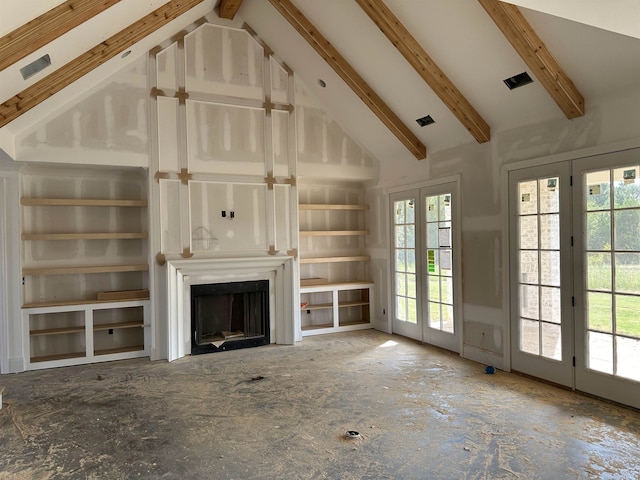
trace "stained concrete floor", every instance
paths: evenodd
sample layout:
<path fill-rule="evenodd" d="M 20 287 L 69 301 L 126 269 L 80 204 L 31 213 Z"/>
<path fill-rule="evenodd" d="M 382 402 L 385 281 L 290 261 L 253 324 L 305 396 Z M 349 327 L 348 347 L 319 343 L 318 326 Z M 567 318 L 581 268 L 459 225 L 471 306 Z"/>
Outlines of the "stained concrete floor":
<path fill-rule="evenodd" d="M 583 478 L 640 479 L 640 413 L 502 371 L 487 376 L 483 366 L 410 340 L 373 331 L 366 331 L 304 338 L 297 346 L 272 346 L 187 357 L 172 363 L 132 360 L 0 376 L 0 385 L 6 386 L 4 407 L 0 412 L 0 479 L 127 479 L 131 478 L 206 479 L 569 479 Z M 348 430 L 359 431 L 361 438 L 344 438 Z"/>

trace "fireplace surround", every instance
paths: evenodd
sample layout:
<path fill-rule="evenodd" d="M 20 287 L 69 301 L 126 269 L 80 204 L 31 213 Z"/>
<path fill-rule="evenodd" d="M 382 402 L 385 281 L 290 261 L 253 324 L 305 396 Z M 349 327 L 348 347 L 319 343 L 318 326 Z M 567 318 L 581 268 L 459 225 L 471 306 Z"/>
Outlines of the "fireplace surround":
<path fill-rule="evenodd" d="M 269 289 L 268 293 L 269 301 L 268 326 L 269 343 L 292 344 L 302 339 L 298 316 L 296 318 L 294 306 L 295 290 L 293 257 L 287 256 L 199 259 L 193 258 L 167 261 L 167 310 L 168 314 L 167 339 L 167 360 L 172 361 L 191 354 L 192 343 L 191 320 L 191 285 L 201 285 L 263 280 L 268 281 Z"/>

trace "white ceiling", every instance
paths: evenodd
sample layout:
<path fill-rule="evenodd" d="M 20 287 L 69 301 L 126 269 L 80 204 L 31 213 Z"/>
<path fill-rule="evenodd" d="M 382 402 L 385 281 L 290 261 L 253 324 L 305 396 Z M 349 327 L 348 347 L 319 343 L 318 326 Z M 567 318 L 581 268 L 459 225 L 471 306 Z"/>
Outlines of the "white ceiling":
<path fill-rule="evenodd" d="M 528 69 L 476 0 L 384 0 L 388 6 L 491 127 L 493 133 L 544 121 L 564 118 L 563 114 L 538 82 L 510 92 L 501 81 Z M 428 153 L 435 153 L 457 145 L 476 142 L 353 0 L 293 0 L 295 4 L 356 69 L 380 96 L 426 146 Z M 640 40 L 587 24 L 623 31 L 637 12 L 626 0 L 615 0 L 616 15 L 598 16 L 598 2 L 580 0 L 584 7 L 579 15 L 558 8 L 550 1 L 514 0 L 514 3 L 529 4 L 552 13 L 546 13 L 525 8 L 521 10 L 585 97 L 587 114 L 593 99 L 624 89 L 640 89 Z M 413 157 L 299 35 L 266 0 L 244 0 L 238 14 L 296 73 L 325 105 L 328 112 L 380 161 Z M 16 27 L 15 21 L 25 22 L 62 1 L 34 2 L 0 0 L 0 33 L 4 34 Z M 122 22 L 129 24 L 163 1 L 122 0 L 118 11 L 113 6 L 99 19 L 104 33 L 123 29 Z M 70 50 L 79 46 L 83 52 L 94 46 L 78 30 L 69 34 L 65 44 L 52 46 L 55 55 L 63 58 L 78 56 Z M 0 89 L 3 101 L 29 85 L 8 81 L 4 70 L 0 75 Z M 414 120 L 429 113 L 437 122 L 421 129 Z M 323 89 L 316 82 L 322 78 L 328 85 Z M 619 13 L 625 3 L 628 16 Z M 568 16 L 587 23 L 565 19 L 561 16 Z"/>

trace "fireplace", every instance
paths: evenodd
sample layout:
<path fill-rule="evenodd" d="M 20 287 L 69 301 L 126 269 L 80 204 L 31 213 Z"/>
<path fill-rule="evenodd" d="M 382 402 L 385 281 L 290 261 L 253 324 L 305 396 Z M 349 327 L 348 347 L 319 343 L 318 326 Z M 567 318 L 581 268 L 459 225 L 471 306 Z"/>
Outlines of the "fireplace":
<path fill-rule="evenodd" d="M 269 281 L 265 280 L 191 285 L 191 323 L 192 327 L 191 354 L 199 354 L 259 346 L 269 344 Z"/>
<path fill-rule="evenodd" d="M 191 289 L 194 286 L 265 280 L 269 284 L 266 338 L 271 343 L 292 345 L 296 341 L 302 340 L 299 322 L 295 315 L 294 262 L 293 256 L 272 256 L 237 258 L 195 259 L 196 258 L 168 260 L 167 265 L 166 303 L 168 322 L 166 330 L 166 357 L 170 362 L 191 354 L 193 339 Z M 162 332 L 156 332 L 156 338 L 162 341 Z M 226 347 L 232 345 L 228 340 Z"/>

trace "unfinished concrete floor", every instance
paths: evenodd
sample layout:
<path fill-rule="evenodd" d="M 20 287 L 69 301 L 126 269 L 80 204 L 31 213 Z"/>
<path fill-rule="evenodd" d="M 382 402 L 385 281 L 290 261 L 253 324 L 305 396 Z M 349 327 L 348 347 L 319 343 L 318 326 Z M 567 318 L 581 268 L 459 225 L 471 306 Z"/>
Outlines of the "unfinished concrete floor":
<path fill-rule="evenodd" d="M 581 478 L 640 479 L 640 413 L 504 372 L 487 375 L 481 365 L 403 338 L 370 331 L 309 337 L 296 346 L 271 346 L 190 357 L 171 363 L 134 360 L 0 376 L 0 385 L 6 385 L 4 408 L 0 412 L 0 478 L 33 479 L 63 478 L 100 479 L 159 478 L 180 479 L 547 479 Z M 347 430 L 359 431 L 361 438 L 345 439 Z"/>

